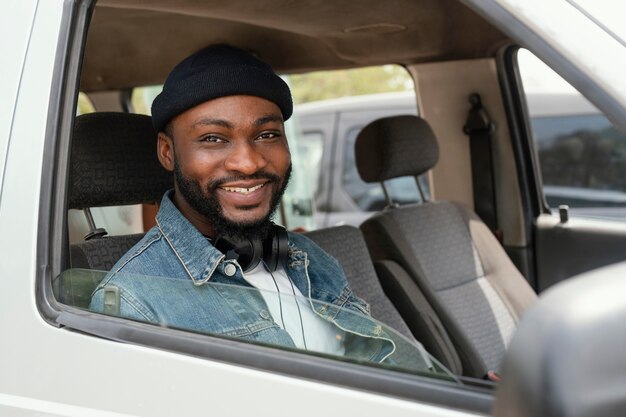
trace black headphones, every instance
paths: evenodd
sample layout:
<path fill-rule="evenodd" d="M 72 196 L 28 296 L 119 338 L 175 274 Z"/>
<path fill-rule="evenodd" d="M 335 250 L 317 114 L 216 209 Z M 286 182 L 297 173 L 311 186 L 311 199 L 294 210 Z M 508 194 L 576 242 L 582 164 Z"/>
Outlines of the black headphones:
<path fill-rule="evenodd" d="M 262 260 L 270 273 L 276 271 L 279 265 L 286 262 L 288 255 L 288 236 L 285 228 L 273 223 L 267 237 L 262 241 L 258 239 L 234 239 L 231 237 L 223 235 L 218 236 L 213 245 L 219 250 L 226 255 L 226 259 L 232 259 L 237 260 L 244 272 L 253 270 Z"/>

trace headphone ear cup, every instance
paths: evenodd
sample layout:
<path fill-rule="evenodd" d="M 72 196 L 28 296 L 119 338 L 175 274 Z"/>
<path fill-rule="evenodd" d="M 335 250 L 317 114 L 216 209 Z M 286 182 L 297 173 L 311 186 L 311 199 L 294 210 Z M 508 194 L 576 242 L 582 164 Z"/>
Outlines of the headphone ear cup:
<path fill-rule="evenodd" d="M 237 261 L 244 272 L 254 269 L 261 262 L 263 251 L 263 245 L 260 241 L 247 239 L 241 240 L 232 240 L 226 236 L 219 236 L 214 243 L 215 248 L 226 255 L 226 259 L 233 259 Z"/>
<path fill-rule="evenodd" d="M 248 240 L 250 250 L 249 255 L 249 263 L 245 268 L 242 266 L 243 271 L 246 272 L 255 268 L 256 268 L 263 258 L 264 251 L 262 242 L 257 239 L 252 240 Z"/>
<path fill-rule="evenodd" d="M 237 260 L 243 271 L 247 272 L 253 269 L 263 260 L 265 265 L 270 272 L 276 271 L 280 265 L 286 263 L 288 256 L 288 234 L 285 228 L 281 226 L 273 224 L 270 232 L 265 240 L 261 241 L 257 239 L 252 240 L 248 239 L 238 240 L 222 235 L 217 238 L 214 243 L 215 248 L 226 255 L 226 259 L 232 259 Z"/>
<path fill-rule="evenodd" d="M 264 261 L 270 272 L 276 271 L 281 263 L 285 263 L 287 261 L 288 253 L 288 235 L 286 230 L 284 227 L 274 224 L 272 228 L 272 232 L 265 241 L 263 245 L 263 249 Z"/>

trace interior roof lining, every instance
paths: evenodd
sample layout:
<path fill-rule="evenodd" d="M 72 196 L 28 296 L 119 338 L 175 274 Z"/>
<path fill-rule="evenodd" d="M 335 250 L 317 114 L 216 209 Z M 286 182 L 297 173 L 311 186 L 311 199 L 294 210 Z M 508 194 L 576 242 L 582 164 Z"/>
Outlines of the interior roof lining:
<path fill-rule="evenodd" d="M 99 91 L 162 83 L 171 68 L 184 57 L 210 44 L 227 43 L 254 51 L 279 72 L 292 73 L 368 66 L 394 63 L 404 65 L 426 62 L 481 58 L 495 55 L 497 48 L 509 40 L 504 35 L 461 3 L 454 0 L 395 0 L 392 4 L 371 0 L 335 2 L 316 0 L 289 1 L 283 0 L 266 0 L 261 3 L 244 0 L 219 1 L 211 0 L 200 3 L 194 0 L 102 0 L 97 5 L 90 28 L 84 61 L 81 87 L 82 91 Z"/>

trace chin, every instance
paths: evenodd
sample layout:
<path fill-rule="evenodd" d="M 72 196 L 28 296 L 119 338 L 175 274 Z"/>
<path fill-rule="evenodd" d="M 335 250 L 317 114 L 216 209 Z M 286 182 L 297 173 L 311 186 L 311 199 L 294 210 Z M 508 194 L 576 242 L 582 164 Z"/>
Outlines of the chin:
<path fill-rule="evenodd" d="M 243 213 L 239 213 L 234 215 L 230 214 L 226 214 L 225 217 L 228 221 L 232 222 L 241 226 L 250 226 L 262 221 L 267 218 L 267 210 L 259 214 L 253 214 L 248 211 L 244 211 Z"/>

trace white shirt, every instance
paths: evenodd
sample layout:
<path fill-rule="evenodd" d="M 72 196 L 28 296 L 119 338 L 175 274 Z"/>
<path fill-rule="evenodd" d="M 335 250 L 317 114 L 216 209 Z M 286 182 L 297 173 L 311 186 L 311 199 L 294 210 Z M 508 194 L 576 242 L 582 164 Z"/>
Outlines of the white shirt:
<path fill-rule="evenodd" d="M 335 325 L 319 317 L 313 310 L 308 300 L 290 280 L 282 267 L 270 274 L 264 267 L 262 263 L 250 271 L 244 273 L 244 279 L 255 288 L 259 289 L 275 322 L 289 334 L 297 347 L 303 349 L 341 356 L 345 353 L 344 343 L 345 333 Z"/>

